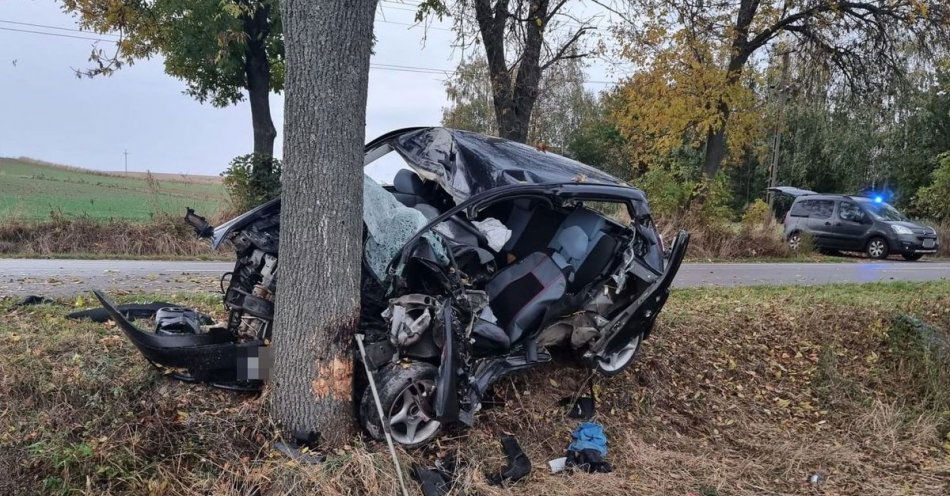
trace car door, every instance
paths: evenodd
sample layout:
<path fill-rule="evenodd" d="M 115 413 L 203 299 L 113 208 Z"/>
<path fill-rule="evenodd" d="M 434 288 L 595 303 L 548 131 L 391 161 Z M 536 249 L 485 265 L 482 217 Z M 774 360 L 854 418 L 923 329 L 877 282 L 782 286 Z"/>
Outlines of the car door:
<path fill-rule="evenodd" d="M 823 200 L 808 200 L 808 207 L 809 214 L 808 223 L 809 231 L 812 235 L 816 244 L 822 247 L 830 248 L 834 247 L 835 242 L 832 223 L 832 217 L 834 213 L 835 201 L 822 199 Z"/>
<path fill-rule="evenodd" d="M 836 248 L 847 250 L 862 250 L 864 246 L 864 242 L 870 223 L 866 222 L 867 216 L 861 207 L 854 202 L 846 200 L 841 200 L 838 205 L 833 224 L 833 235 L 835 240 Z"/>

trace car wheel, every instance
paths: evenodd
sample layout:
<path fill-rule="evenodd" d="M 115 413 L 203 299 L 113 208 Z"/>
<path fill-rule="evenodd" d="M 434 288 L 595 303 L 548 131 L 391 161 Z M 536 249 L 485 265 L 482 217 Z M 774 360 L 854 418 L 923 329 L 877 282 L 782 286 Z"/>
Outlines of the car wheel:
<path fill-rule="evenodd" d="M 435 419 L 433 404 L 437 368 L 427 363 L 414 362 L 406 366 L 396 364 L 377 376 L 377 385 L 380 401 L 393 441 L 408 448 L 424 445 L 436 437 L 441 429 L 441 423 Z M 385 440 L 385 432 L 377 411 L 371 388 L 366 386 L 360 404 L 360 422 L 370 435 L 377 440 Z"/>
<path fill-rule="evenodd" d="M 789 247 L 792 251 L 797 251 L 800 249 L 802 242 L 802 236 L 800 232 L 794 232 L 788 236 L 787 240 Z"/>
<path fill-rule="evenodd" d="M 884 238 L 878 237 L 874 237 L 869 240 L 866 246 L 866 250 L 865 251 L 869 258 L 876 259 L 886 259 L 889 253 L 889 250 L 887 242 Z"/>
<path fill-rule="evenodd" d="M 618 374 L 627 368 L 634 360 L 639 349 L 642 339 L 642 334 L 637 334 L 630 342 L 618 350 L 595 357 L 595 368 L 597 372 L 604 376 L 610 377 Z"/>
<path fill-rule="evenodd" d="M 923 255 L 924 254 L 917 253 L 915 254 L 902 254 L 902 256 L 905 260 L 910 261 L 916 261 L 921 259 Z"/>

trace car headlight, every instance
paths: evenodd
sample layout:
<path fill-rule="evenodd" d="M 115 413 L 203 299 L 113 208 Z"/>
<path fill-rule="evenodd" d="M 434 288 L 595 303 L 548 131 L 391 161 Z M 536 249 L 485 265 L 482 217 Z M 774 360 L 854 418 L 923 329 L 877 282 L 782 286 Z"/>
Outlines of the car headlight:
<path fill-rule="evenodd" d="M 891 224 L 891 227 L 897 235 L 906 235 L 913 234 L 912 230 L 904 226 L 899 225 L 895 224 Z"/>

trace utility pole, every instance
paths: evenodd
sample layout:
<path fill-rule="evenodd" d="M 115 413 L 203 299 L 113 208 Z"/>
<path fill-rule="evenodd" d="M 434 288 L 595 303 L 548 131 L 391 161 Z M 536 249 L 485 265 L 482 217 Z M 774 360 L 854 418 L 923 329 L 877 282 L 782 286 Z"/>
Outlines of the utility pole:
<path fill-rule="evenodd" d="M 128 153 L 127 149 L 123 151 L 124 159 L 124 163 L 125 173 L 128 173 L 128 157 L 129 153 Z"/>
<path fill-rule="evenodd" d="M 779 103 L 777 115 L 782 116 L 784 112 L 789 90 L 787 79 L 788 75 L 789 57 L 791 51 L 787 49 L 781 55 L 782 59 L 782 63 L 780 79 L 777 89 L 779 94 Z M 768 186 L 769 188 L 777 186 L 778 169 L 780 162 L 781 134 L 782 130 L 780 125 L 776 123 L 775 133 L 772 140 L 772 153 Z M 775 194 L 770 191 L 767 196 L 768 200 L 769 211 L 773 213 Z"/>

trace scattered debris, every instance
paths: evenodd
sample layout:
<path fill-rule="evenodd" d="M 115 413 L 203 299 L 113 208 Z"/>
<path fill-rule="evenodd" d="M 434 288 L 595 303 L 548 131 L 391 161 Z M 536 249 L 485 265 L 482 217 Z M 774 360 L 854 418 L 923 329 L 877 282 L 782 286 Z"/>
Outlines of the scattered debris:
<path fill-rule="evenodd" d="M 176 307 L 175 304 L 164 302 L 151 302 L 140 304 L 126 304 L 116 305 L 116 309 L 125 317 L 132 320 L 140 318 L 151 318 L 158 310 L 168 307 Z M 111 318 L 109 314 L 105 308 L 100 307 L 91 309 L 76 311 L 68 314 L 66 318 L 78 320 L 87 319 L 94 322 L 103 323 L 107 321 Z"/>
<path fill-rule="evenodd" d="M 592 396 L 574 397 L 572 396 L 561 399 L 559 403 L 562 406 L 566 406 L 569 408 L 567 414 L 569 417 L 583 420 L 588 420 L 592 418 L 596 412 L 594 399 Z"/>
<path fill-rule="evenodd" d="M 611 465 L 605 459 L 607 452 L 607 439 L 602 426 L 592 422 L 583 422 L 572 434 L 572 441 L 568 447 L 566 459 L 566 466 L 580 469 L 590 473 L 607 473 L 612 471 Z"/>
<path fill-rule="evenodd" d="M 502 446 L 508 461 L 508 466 L 499 472 L 486 474 L 490 484 L 495 485 L 501 485 L 507 482 L 517 482 L 530 474 L 531 469 L 531 465 L 530 461 L 524 453 L 515 438 L 509 435 L 505 435 L 501 439 Z"/>
<path fill-rule="evenodd" d="M 43 296 L 37 295 L 28 295 L 19 301 L 15 306 L 19 307 L 24 306 L 38 305 L 45 304 L 51 304 L 56 303 L 50 299 Z"/>
<path fill-rule="evenodd" d="M 424 496 L 443 496 L 449 493 L 452 488 L 455 475 L 458 465 L 456 458 L 452 455 L 444 459 L 437 459 L 434 467 L 425 467 L 417 464 L 413 466 L 413 476 L 419 481 Z"/>
<path fill-rule="evenodd" d="M 567 457 L 561 457 L 549 461 L 548 464 L 552 474 L 561 473 L 566 467 L 566 463 Z"/>

